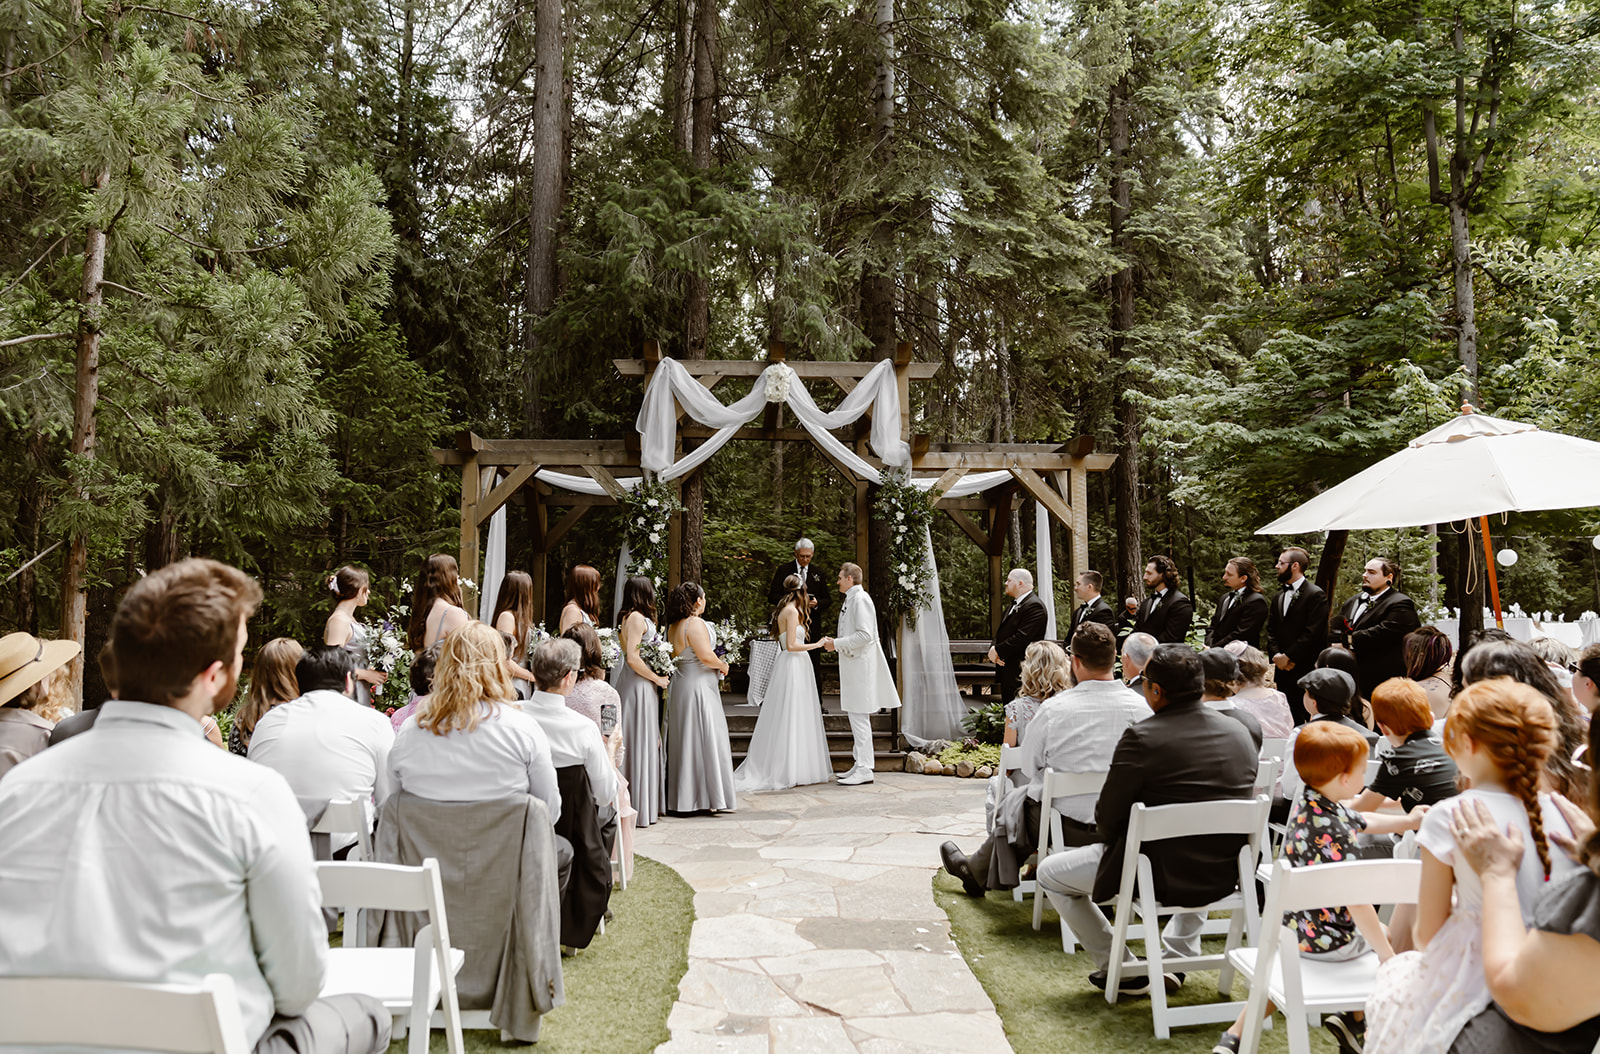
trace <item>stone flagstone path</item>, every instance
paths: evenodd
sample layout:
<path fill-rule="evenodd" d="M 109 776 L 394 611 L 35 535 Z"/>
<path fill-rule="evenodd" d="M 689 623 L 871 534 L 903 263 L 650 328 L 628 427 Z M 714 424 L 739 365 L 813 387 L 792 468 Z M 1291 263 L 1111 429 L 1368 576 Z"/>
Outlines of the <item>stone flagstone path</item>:
<path fill-rule="evenodd" d="M 967 845 L 983 833 L 983 782 L 879 772 L 871 785 L 846 788 L 833 784 L 741 796 L 737 813 L 715 817 L 669 818 L 636 834 L 635 851 L 673 867 L 695 889 L 696 918 L 689 942 L 689 965 L 669 1020 L 672 1040 L 657 1048 L 658 1054 L 909 1054 L 956 1051 L 1007 1054 L 1011 1051 L 993 1005 L 950 940 L 948 922 L 931 895 L 939 844 L 952 837 Z"/>

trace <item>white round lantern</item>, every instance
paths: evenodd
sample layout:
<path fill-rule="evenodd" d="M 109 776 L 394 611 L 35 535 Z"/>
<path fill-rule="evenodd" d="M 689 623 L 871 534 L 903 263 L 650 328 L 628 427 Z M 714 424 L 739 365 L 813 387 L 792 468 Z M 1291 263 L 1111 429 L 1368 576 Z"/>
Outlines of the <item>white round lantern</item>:
<path fill-rule="evenodd" d="M 1517 563 L 1518 559 L 1518 554 L 1513 550 L 1508 547 L 1499 551 L 1496 555 L 1496 560 L 1501 566 L 1509 568 Z"/>

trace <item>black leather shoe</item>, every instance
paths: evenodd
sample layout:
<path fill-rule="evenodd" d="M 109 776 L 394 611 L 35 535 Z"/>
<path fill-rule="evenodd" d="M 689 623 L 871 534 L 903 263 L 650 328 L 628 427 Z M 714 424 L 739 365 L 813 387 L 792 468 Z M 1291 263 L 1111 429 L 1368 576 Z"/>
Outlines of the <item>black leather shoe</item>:
<path fill-rule="evenodd" d="M 967 858 L 951 840 L 941 844 L 940 851 L 944 869 L 962 882 L 965 893 L 970 896 L 980 898 L 985 896 L 987 891 L 983 884 L 978 882 L 972 871 Z"/>
<path fill-rule="evenodd" d="M 1126 972 L 1119 982 L 1118 991 L 1119 995 L 1133 997 L 1148 996 L 1150 992 L 1150 984 L 1148 975 L 1142 971 L 1136 973 Z M 1105 990 L 1108 982 L 1108 971 L 1094 971 L 1087 978 L 1096 989 Z"/>

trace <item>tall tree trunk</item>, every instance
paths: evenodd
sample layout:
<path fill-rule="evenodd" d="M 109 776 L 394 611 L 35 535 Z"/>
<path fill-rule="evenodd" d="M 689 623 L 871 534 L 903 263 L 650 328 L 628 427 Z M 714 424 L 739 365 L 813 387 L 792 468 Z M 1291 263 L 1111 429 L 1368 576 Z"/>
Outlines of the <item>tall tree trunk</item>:
<path fill-rule="evenodd" d="M 893 235 L 887 205 L 879 201 L 872 229 L 873 259 L 864 270 L 861 285 L 863 328 L 877 358 L 892 358 L 897 343 L 895 329 L 895 288 L 892 273 Z M 894 33 L 894 0 L 875 0 L 874 21 L 879 43 L 879 57 L 874 86 L 873 135 L 877 166 L 881 171 L 893 161 L 894 149 L 896 71 L 896 49 Z"/>
<path fill-rule="evenodd" d="M 677 0 L 674 7 L 675 14 L 672 64 L 668 72 L 670 80 L 665 93 L 671 117 L 671 130 L 673 146 L 686 156 L 692 153 L 693 139 L 691 110 L 693 97 L 695 0 Z"/>
<path fill-rule="evenodd" d="M 1454 535 L 1456 546 L 1456 561 L 1460 615 L 1458 630 L 1458 644 L 1465 641 L 1469 633 L 1482 630 L 1485 626 L 1483 610 L 1488 601 L 1486 569 L 1476 565 L 1481 558 L 1481 537 L 1470 522 L 1465 524 L 1467 529 Z"/>
<path fill-rule="evenodd" d="M 718 10 L 715 0 L 697 0 L 694 10 L 692 41 L 693 65 L 691 160 L 694 169 L 703 177 L 711 167 L 717 87 L 716 77 Z M 681 543 L 681 573 L 684 581 L 701 582 L 703 571 L 704 533 L 704 471 L 697 471 L 684 482 L 682 496 L 685 510 Z M 708 355 L 709 311 L 709 278 L 704 272 L 691 270 L 685 279 L 685 359 L 704 360 Z"/>
<path fill-rule="evenodd" d="M 1463 196 L 1453 191 L 1448 204 L 1451 236 L 1451 253 L 1454 276 L 1454 312 L 1457 329 L 1457 344 L 1458 356 L 1469 381 L 1468 400 L 1476 400 L 1478 396 L 1478 347 L 1472 271 L 1473 267 L 1467 206 Z M 1452 164 L 1452 183 L 1457 181 Z"/>
<path fill-rule="evenodd" d="M 1121 597 L 1141 597 L 1143 572 L 1140 461 L 1141 421 L 1138 407 L 1127 395 L 1128 374 L 1123 372 L 1127 336 L 1134 324 L 1134 277 L 1131 262 L 1111 276 L 1110 359 L 1113 376 L 1113 410 L 1116 421 L 1114 437 L 1117 460 L 1113 469 L 1118 544 L 1116 570 L 1117 590 Z M 1131 141 L 1130 103 L 1131 85 L 1126 73 L 1114 84 L 1110 98 L 1110 124 L 1111 178 L 1109 216 L 1112 249 L 1122 254 L 1125 249 L 1125 225 L 1131 209 L 1131 181 L 1127 170 Z"/>
<path fill-rule="evenodd" d="M 527 268 L 524 328 L 524 433 L 537 438 L 546 432 L 540 383 L 548 352 L 538 334 L 538 327 L 553 307 L 556 290 L 556 259 L 558 226 L 563 197 L 562 182 L 566 152 L 564 141 L 564 38 L 562 0 L 535 0 L 535 67 L 533 158 L 529 213 L 529 251 Z"/>
<path fill-rule="evenodd" d="M 997 318 L 996 323 L 996 357 L 999 391 L 993 433 L 993 441 L 999 443 L 1010 443 L 1015 441 L 1014 413 L 1011 386 L 1011 357 L 1004 318 Z M 1013 502 L 1011 508 L 1007 529 L 1013 567 L 1022 565 L 1022 543 L 1020 502 Z"/>
<path fill-rule="evenodd" d="M 1349 532 L 1345 530 L 1330 530 L 1317 563 L 1314 582 L 1328 594 L 1330 604 L 1335 611 L 1341 602 L 1335 592 L 1340 569 L 1348 541 Z"/>

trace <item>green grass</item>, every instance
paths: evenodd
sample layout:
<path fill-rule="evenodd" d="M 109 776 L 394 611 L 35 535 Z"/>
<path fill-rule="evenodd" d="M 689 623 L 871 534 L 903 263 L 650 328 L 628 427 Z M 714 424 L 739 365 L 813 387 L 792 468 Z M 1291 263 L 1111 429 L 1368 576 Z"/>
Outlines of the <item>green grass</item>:
<path fill-rule="evenodd" d="M 518 1048 L 545 1054 L 645 1054 L 669 1039 L 667 1019 L 687 967 L 687 948 L 694 915 L 692 890 L 675 872 L 660 863 L 635 855 L 635 869 L 627 891 L 614 891 L 611 905 L 616 917 L 585 951 L 562 960 L 566 1002 L 544 1018 L 538 1045 L 502 1044 L 496 1031 L 465 1031 L 465 1050 L 470 1053 Z M 447 1048 L 443 1030 L 431 1034 L 430 1052 L 444 1052 Z M 395 1041 L 388 1054 L 406 1054 L 406 1041 Z"/>
<path fill-rule="evenodd" d="M 953 939 L 996 1007 L 1016 1054 L 1095 1054 L 1139 1050 L 1178 1054 L 1210 1052 L 1225 1024 L 1192 1026 L 1173 1030 L 1170 1042 L 1154 1038 L 1148 999 L 1123 1000 L 1113 1007 L 1087 979 L 1094 966 L 1082 950 L 1072 957 L 1063 955 L 1057 914 L 1047 906 L 1041 931 L 1031 930 L 1032 900 L 1014 902 L 1009 893 L 993 892 L 981 900 L 965 896 L 958 880 L 940 870 L 933 879 L 934 898 L 950 919 Z M 1169 1001 L 1175 1006 L 1217 1001 L 1216 972 L 1190 973 L 1184 987 Z M 1286 1036 L 1281 1016 L 1263 1038 L 1263 1051 L 1286 1051 Z M 1338 1048 L 1329 1034 L 1319 1028 L 1311 1034 L 1312 1051 L 1333 1054 Z M 1244 1000 L 1248 991 L 1242 979 L 1234 981 L 1233 998 Z M 1206 950 L 1220 949 L 1223 940 L 1207 938 Z"/>

